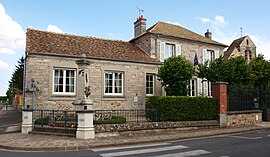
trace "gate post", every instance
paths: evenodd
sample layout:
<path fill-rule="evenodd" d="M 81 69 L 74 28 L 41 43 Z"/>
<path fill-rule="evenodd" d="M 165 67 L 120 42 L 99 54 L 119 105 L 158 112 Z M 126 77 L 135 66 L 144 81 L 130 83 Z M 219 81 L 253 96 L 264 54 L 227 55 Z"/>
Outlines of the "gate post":
<path fill-rule="evenodd" d="M 227 89 L 228 83 L 226 82 L 216 82 L 212 83 L 212 94 L 213 98 L 218 100 L 219 106 L 219 118 L 220 128 L 228 127 L 227 126 L 227 110 L 228 106 L 227 95 Z"/>
<path fill-rule="evenodd" d="M 33 128 L 32 123 L 32 114 L 33 110 L 31 109 L 23 109 L 22 112 L 22 118 L 21 133 L 24 134 L 28 134 L 31 130 L 32 132 L 32 126 Z"/>

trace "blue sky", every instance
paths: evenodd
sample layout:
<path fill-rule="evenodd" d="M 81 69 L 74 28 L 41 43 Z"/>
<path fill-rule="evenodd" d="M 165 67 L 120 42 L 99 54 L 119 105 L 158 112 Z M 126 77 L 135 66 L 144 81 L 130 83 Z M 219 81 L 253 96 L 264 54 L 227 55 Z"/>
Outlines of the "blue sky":
<path fill-rule="evenodd" d="M 251 1 L 247 0 L 225 0 L 221 1 L 211 0 L 152 0 L 100 0 L 96 1 L 86 0 L 45 0 L 41 1 L 33 0 L 0 0 L 0 95 L 5 95 L 10 77 L 15 66 L 19 58 L 24 55 L 25 45 L 25 32 L 27 28 L 34 28 L 43 30 L 88 36 L 92 36 L 109 39 L 123 40 L 128 41 L 133 37 L 133 23 L 139 15 L 137 7 L 144 10 L 143 14 L 147 21 L 147 28 L 159 21 L 169 22 L 180 25 L 195 32 L 203 35 L 208 28 L 213 34 L 213 39 L 228 45 L 235 39 L 241 37 L 240 28 L 243 28 L 243 35 L 249 35 L 256 45 L 258 53 L 263 53 L 267 59 L 270 59 L 270 26 L 269 13 L 270 1 L 266 0 Z"/>

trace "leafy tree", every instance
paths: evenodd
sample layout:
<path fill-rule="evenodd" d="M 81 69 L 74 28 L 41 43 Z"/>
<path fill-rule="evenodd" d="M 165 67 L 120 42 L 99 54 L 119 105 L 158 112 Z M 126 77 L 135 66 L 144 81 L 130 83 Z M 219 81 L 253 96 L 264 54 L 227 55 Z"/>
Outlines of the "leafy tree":
<path fill-rule="evenodd" d="M 267 108 L 267 103 L 268 103 L 266 98 L 268 97 L 269 99 L 269 89 L 270 71 L 270 62 L 266 60 L 262 54 L 260 54 L 255 58 L 254 58 L 250 61 L 249 65 L 251 72 L 252 76 L 252 80 L 255 88 L 256 86 L 259 91 L 259 97 L 260 95 L 259 103 L 260 103 L 262 108 L 264 109 Z"/>
<path fill-rule="evenodd" d="M 164 61 L 164 65 L 159 68 L 157 77 L 158 76 L 162 82 L 162 86 L 164 86 L 167 94 L 168 95 L 173 96 L 171 95 L 178 96 L 186 96 L 188 91 L 187 86 L 188 80 L 190 80 L 195 73 L 195 71 L 191 63 L 187 60 L 179 56 L 175 57 L 171 57 L 167 59 Z"/>
<path fill-rule="evenodd" d="M 222 57 L 220 57 L 209 64 L 199 65 L 198 72 L 198 77 L 203 78 L 205 78 L 211 82 L 227 82 L 231 84 L 249 84 L 252 79 L 249 66 L 246 61 L 243 57 L 239 57 L 233 58 L 226 60 Z"/>
<path fill-rule="evenodd" d="M 15 66 L 15 69 L 9 82 L 9 87 L 6 93 L 7 97 L 10 98 L 14 96 L 17 91 L 23 91 L 23 83 L 24 67 L 24 59 L 22 56 L 18 61 L 18 65 Z M 11 100 L 10 101 L 11 103 Z"/>

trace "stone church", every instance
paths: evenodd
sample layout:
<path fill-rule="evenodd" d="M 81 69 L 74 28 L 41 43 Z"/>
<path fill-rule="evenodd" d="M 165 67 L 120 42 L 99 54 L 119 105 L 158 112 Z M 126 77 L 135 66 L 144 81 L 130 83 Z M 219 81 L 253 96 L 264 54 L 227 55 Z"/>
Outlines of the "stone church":
<path fill-rule="evenodd" d="M 198 34 L 178 25 L 171 24 L 163 22 L 158 22 L 148 28 L 146 26 L 146 19 L 140 15 L 134 23 L 134 38 L 129 41 L 111 40 L 93 37 L 64 34 L 49 32 L 33 29 L 27 29 L 26 40 L 26 54 L 25 77 L 24 85 L 25 89 L 24 95 L 25 105 L 29 105 L 35 109 L 74 109 L 73 103 L 83 89 L 79 88 L 81 83 L 78 78 L 79 74 L 79 70 L 76 62 L 83 57 L 91 63 L 87 68 L 89 74 L 88 78 L 91 90 L 90 98 L 93 102 L 93 109 L 143 109 L 147 96 L 160 95 L 166 95 L 156 75 L 160 66 L 167 57 L 180 55 L 188 60 L 193 64 L 195 55 L 198 58 L 197 63 L 202 64 L 206 61 L 210 61 L 224 55 L 224 49 L 228 46 L 219 42 L 212 40 L 212 34 L 208 29 L 204 35 Z M 189 96 L 211 96 L 211 83 L 206 80 L 200 79 L 195 76 L 190 81 L 189 87 L 190 91 Z M 253 50 L 249 49 L 247 57 L 253 56 Z M 250 39 L 248 44 L 253 45 Z"/>

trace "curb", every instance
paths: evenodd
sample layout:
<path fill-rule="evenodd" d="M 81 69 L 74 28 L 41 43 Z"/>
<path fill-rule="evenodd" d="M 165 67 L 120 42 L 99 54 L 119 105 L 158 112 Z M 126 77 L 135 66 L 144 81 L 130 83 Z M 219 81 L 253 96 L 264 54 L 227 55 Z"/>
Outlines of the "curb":
<path fill-rule="evenodd" d="M 232 128 L 237 130 L 221 130 L 223 129 L 215 130 L 213 130 L 218 132 L 209 131 L 205 132 L 205 134 L 199 134 L 202 133 L 203 131 L 204 130 L 200 130 L 198 131 L 198 135 L 189 136 L 189 135 L 185 136 L 185 132 L 184 134 L 178 134 L 178 137 L 171 136 L 167 135 L 161 136 L 152 136 L 154 137 L 149 139 L 145 138 L 141 138 L 137 139 L 136 136 L 133 137 L 128 140 L 117 140 L 113 142 L 107 143 L 94 143 L 85 145 L 69 146 L 49 147 L 25 147 L 11 146 L 3 145 L 3 143 L 0 143 L 0 148 L 3 149 L 9 150 L 30 151 L 72 151 L 85 150 L 89 150 L 94 148 L 105 147 L 119 146 L 123 145 L 140 144 L 150 143 L 161 142 L 165 142 L 177 140 L 184 140 L 197 138 L 214 137 L 220 135 L 226 135 L 250 132 L 261 130 L 266 130 L 270 129 L 270 127 L 254 127 L 250 128 L 246 128 L 244 129 L 238 128 Z"/>

